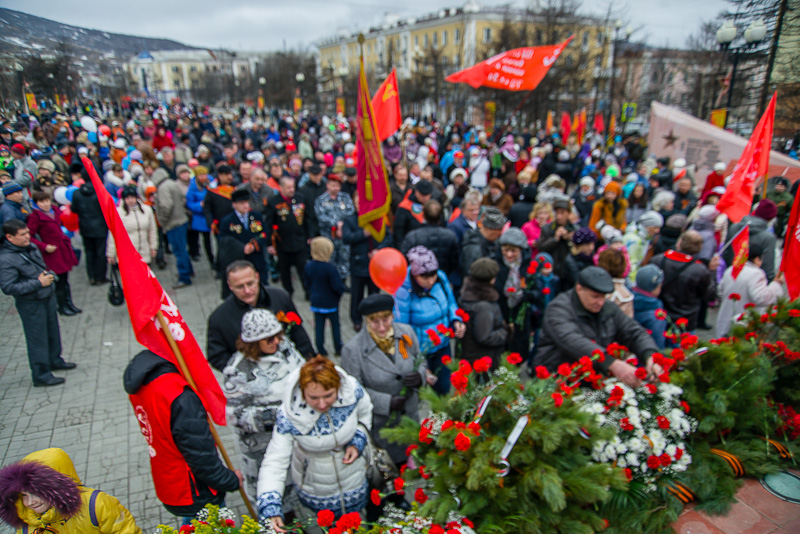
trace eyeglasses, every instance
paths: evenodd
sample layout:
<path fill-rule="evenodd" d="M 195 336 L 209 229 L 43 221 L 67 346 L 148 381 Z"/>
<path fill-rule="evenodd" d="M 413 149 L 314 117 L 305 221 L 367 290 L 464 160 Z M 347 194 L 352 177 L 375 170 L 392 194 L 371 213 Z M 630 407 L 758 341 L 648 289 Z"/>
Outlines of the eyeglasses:
<path fill-rule="evenodd" d="M 263 339 L 268 343 L 280 342 L 283 338 L 283 332 L 280 332 L 274 335 Z"/>

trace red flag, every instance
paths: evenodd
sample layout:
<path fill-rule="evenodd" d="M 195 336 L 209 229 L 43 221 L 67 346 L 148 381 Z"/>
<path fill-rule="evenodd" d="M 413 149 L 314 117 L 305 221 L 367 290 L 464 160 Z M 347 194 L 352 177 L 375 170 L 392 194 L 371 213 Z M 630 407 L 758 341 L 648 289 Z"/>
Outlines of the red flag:
<path fill-rule="evenodd" d="M 371 102 L 378 129 L 378 133 L 380 141 L 384 141 L 398 130 L 402 124 L 402 118 L 396 74 L 394 67 L 391 72 L 376 93 Z"/>
<path fill-rule="evenodd" d="M 571 122 L 569 114 L 565 111 L 566 112 L 562 112 L 562 116 L 560 130 L 561 135 L 563 144 L 567 144 L 566 143 L 571 131 Z"/>
<path fill-rule="evenodd" d="M 152 352 L 175 364 L 180 373 L 180 368 L 156 317 L 157 312 L 161 311 L 169 325 L 169 329 L 183 356 L 187 367 L 197 387 L 197 393 L 208 413 L 217 424 L 226 425 L 226 399 L 202 351 L 182 317 L 177 307 L 161 286 L 153 273 L 134 247 L 117 211 L 113 200 L 102 184 L 90 160 L 84 156 L 81 160 L 91 179 L 110 233 L 115 240 L 123 289 L 134 333 L 138 341 Z"/>
<path fill-rule="evenodd" d="M 776 98 L 774 93 L 769 104 L 753 132 L 733 171 L 732 177 L 724 193 L 719 200 L 716 206 L 719 211 L 726 214 L 731 222 L 736 223 L 749 213 L 752 207 L 754 186 L 757 179 L 765 176 L 768 170 L 769 156 L 772 140 Z"/>
<path fill-rule="evenodd" d="M 583 143 L 584 135 L 586 130 L 587 118 L 586 110 L 582 109 L 580 114 L 577 132 L 578 138 L 578 143 Z"/>
<path fill-rule="evenodd" d="M 360 66 L 356 123 L 356 151 L 360 154 L 356 163 L 357 175 L 357 187 L 359 203 L 358 212 L 358 225 L 365 229 L 379 242 L 385 238 L 386 224 L 391 202 L 391 193 L 379 139 L 375 116 L 371 105 L 362 56 Z"/>
<path fill-rule="evenodd" d="M 782 260 L 780 270 L 785 274 L 785 281 L 790 299 L 795 301 L 800 295 L 800 190 L 799 188 L 795 199 L 787 226 Z"/>
<path fill-rule="evenodd" d="M 605 130 L 605 126 L 602 114 L 598 113 L 595 113 L 594 118 L 593 125 L 593 129 L 595 133 L 601 133 Z"/>
<path fill-rule="evenodd" d="M 734 257 L 732 265 L 732 276 L 734 280 L 736 279 L 746 263 L 749 256 L 749 223 L 735 236 L 732 242 L 732 245 Z"/>
<path fill-rule="evenodd" d="M 554 126 L 553 112 L 548 110 L 547 114 L 545 132 L 548 136 L 549 135 L 553 132 Z"/>
<path fill-rule="evenodd" d="M 514 91 L 532 90 L 536 88 L 547 73 L 562 51 L 574 37 L 574 35 L 561 43 L 553 45 L 519 48 L 500 53 L 472 67 L 456 72 L 444 79 L 452 83 L 465 83 L 477 89 L 481 86 Z"/>

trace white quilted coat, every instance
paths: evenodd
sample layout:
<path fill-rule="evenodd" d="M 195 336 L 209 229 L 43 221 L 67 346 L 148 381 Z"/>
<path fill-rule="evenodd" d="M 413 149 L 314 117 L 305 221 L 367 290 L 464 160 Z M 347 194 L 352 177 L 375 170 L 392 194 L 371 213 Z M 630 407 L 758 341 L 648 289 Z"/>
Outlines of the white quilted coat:
<path fill-rule="evenodd" d="M 356 379 L 337 366 L 341 381 L 338 399 L 327 413 L 320 413 L 306 404 L 299 386 L 300 369 L 296 369 L 287 379 L 288 384 L 269 445 L 260 468 L 257 487 L 259 515 L 261 519 L 282 515 L 282 497 L 286 483 L 287 465 L 300 502 L 314 511 L 328 509 L 338 515 L 360 510 L 367 502 L 366 462 L 361 455 L 351 465 L 342 464 L 345 447 L 353 444 L 362 452 L 367 436 L 358 428 L 359 423 L 370 429 L 372 418 L 372 403 L 368 394 Z"/>

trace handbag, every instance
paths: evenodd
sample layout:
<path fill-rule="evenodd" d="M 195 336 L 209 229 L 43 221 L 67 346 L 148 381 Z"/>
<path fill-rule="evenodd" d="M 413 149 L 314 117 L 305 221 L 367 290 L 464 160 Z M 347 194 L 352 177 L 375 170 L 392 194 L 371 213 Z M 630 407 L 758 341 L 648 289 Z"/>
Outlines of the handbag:
<path fill-rule="evenodd" d="M 124 293 L 121 284 L 118 267 L 116 265 L 111 267 L 110 285 L 108 291 L 108 302 L 113 306 L 120 306 L 125 303 Z"/>
<path fill-rule="evenodd" d="M 366 437 L 366 444 L 364 448 L 363 455 L 367 465 L 366 472 L 367 479 L 370 487 L 377 489 L 382 490 L 396 478 L 400 476 L 399 471 L 386 450 L 376 445 L 373 440 L 370 432 L 364 425 L 359 424 L 363 431 Z"/>

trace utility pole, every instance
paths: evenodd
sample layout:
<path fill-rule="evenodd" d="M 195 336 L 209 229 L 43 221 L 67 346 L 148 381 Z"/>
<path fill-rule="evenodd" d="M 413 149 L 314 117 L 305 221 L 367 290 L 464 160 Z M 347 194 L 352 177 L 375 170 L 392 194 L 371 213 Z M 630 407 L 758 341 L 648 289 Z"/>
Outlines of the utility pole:
<path fill-rule="evenodd" d="M 782 29 L 784 16 L 787 8 L 788 0 L 781 0 L 778 16 L 770 48 L 768 63 L 764 81 L 761 92 L 758 109 L 758 116 L 762 116 L 767 102 L 767 98 L 769 93 L 770 81 Z"/>

